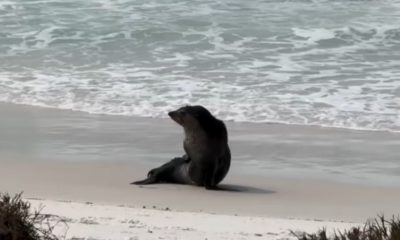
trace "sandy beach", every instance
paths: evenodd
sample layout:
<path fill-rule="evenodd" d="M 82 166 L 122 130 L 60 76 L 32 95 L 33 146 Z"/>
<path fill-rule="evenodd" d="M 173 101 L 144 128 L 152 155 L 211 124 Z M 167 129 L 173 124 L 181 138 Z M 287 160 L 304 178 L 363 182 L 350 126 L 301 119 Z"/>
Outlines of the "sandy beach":
<path fill-rule="evenodd" d="M 97 115 L 6 104 L 0 104 L 1 119 L 0 124 L 0 188 L 2 192 L 17 193 L 23 191 L 25 196 L 34 206 L 45 205 L 44 212 L 66 217 L 69 222 L 67 238 L 92 239 L 274 239 L 291 238 L 289 231 L 314 231 L 322 227 L 341 229 L 356 225 L 378 214 L 393 215 L 400 214 L 400 170 L 396 164 L 400 156 L 397 150 L 400 135 L 396 133 L 357 131 L 312 127 L 266 124 L 262 125 L 227 123 L 233 155 L 232 170 L 222 184 L 226 191 L 207 191 L 200 187 L 166 184 L 138 187 L 128 183 L 144 177 L 149 169 L 181 153 L 182 131 L 168 119 L 153 119 Z"/>
<path fill-rule="evenodd" d="M 0 6 L 0 193 L 20 194 L 54 223 L 61 218 L 66 225 L 57 225 L 56 232 L 62 240 L 177 240 L 245 240 L 250 239 L 297 240 L 292 231 L 313 233 L 325 227 L 328 232 L 347 229 L 383 215 L 388 219 L 400 215 L 400 1 L 261 0 L 246 1 L 230 0 L 217 1 L 185 0 L 152 1 L 124 0 L 2 0 Z M 186 105 L 201 105 L 226 124 L 232 160 L 228 174 L 219 185 L 224 191 L 212 191 L 199 186 L 160 184 L 141 186 L 129 184 L 145 178 L 150 170 L 184 154 L 182 127 L 168 117 L 168 113 Z M 202 134 L 195 134 L 192 144 L 200 146 L 202 156 L 210 156 L 204 146 Z M 3 228 L 11 221 L 0 218 L 0 238 L 9 237 Z M 210 165 L 201 163 L 202 167 L 210 174 Z M 190 160 L 196 159 L 190 149 Z"/>

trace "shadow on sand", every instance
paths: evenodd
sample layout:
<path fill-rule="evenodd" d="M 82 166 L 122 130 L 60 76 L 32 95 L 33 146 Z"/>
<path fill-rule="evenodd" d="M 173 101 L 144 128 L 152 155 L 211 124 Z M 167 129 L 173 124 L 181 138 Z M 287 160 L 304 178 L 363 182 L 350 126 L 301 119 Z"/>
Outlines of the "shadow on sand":
<path fill-rule="evenodd" d="M 254 187 L 241 185 L 231 184 L 220 184 L 218 190 L 222 191 L 233 192 L 243 193 L 258 194 L 271 194 L 276 193 L 276 191 L 265 189 Z"/>
<path fill-rule="evenodd" d="M 254 187 L 242 185 L 230 184 L 219 184 L 217 189 L 214 190 L 217 191 L 237 193 L 258 194 L 271 194 L 276 193 L 276 191 L 265 189 Z M 204 189 L 204 187 L 200 187 L 191 185 L 177 184 L 168 183 L 164 183 L 160 183 L 147 185 L 136 185 L 140 188 L 149 189 L 156 189 L 161 185 L 173 186 L 182 187 L 186 186 L 200 189 Z"/>

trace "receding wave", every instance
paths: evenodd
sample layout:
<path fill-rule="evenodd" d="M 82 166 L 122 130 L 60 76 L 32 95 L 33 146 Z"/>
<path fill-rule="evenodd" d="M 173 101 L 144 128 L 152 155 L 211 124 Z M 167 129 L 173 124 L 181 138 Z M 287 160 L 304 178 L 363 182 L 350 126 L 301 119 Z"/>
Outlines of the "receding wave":
<path fill-rule="evenodd" d="M 184 104 L 201 104 L 207 106 L 221 118 L 226 120 L 256 122 L 273 122 L 374 130 L 400 131 L 400 53 L 399 1 L 240 1 L 236 0 L 218 1 L 179 1 L 173 0 L 158 2 L 123 0 L 62 1 L 58 0 L 26 1 L 9 0 L 0 3 L 0 101 L 82 111 L 93 113 L 159 117 L 165 117 L 168 111 Z"/>

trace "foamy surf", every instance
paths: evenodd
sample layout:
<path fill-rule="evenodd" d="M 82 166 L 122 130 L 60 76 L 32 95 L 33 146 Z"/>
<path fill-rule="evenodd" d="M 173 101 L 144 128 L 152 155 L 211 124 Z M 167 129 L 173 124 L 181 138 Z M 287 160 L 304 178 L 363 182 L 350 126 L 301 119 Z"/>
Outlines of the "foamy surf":
<path fill-rule="evenodd" d="M 400 52 L 399 1 L 333 1 L 254 1 L 250 3 L 233 0 L 223 2 L 181 1 L 148 2 L 95 0 L 91 1 L 75 0 L 67 3 L 55 0 L 24 2 L 10 0 L 0 3 L 0 23 L 2 27 L 0 34 L 0 101 L 13 103 L 56 108 L 100 114 L 154 117 L 166 117 L 166 112 L 185 104 L 203 104 L 224 120 L 252 122 L 271 122 L 371 130 L 400 131 L 400 56 L 395 53 Z M 52 15 L 40 14 L 44 10 Z"/>

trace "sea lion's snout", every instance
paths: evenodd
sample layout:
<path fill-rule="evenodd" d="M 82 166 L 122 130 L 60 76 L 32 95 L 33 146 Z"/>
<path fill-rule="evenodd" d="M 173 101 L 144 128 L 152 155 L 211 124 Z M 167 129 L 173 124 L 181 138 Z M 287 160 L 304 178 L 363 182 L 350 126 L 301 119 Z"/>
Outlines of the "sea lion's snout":
<path fill-rule="evenodd" d="M 176 121 L 176 120 L 178 116 L 178 115 L 177 111 L 170 111 L 172 112 L 168 112 L 169 117 L 172 119 Z"/>
<path fill-rule="evenodd" d="M 171 120 L 172 119 L 179 124 L 182 125 L 182 119 L 178 111 L 172 111 L 167 114 L 170 116 Z"/>
<path fill-rule="evenodd" d="M 168 114 L 172 119 L 173 117 L 176 113 L 176 111 L 170 111 L 172 112 L 168 112 Z"/>

